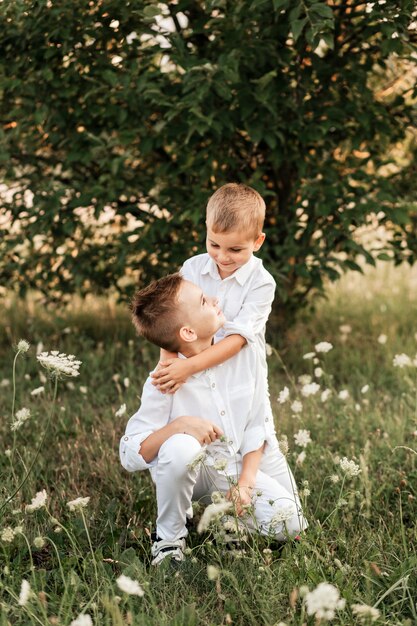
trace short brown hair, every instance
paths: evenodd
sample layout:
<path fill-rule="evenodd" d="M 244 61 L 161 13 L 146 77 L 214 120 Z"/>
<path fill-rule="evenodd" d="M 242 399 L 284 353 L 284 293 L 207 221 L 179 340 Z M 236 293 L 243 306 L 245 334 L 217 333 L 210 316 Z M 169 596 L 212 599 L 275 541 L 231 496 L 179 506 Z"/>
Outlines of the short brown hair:
<path fill-rule="evenodd" d="M 206 214 L 208 226 L 216 233 L 222 233 L 230 231 L 249 232 L 255 239 L 261 234 L 265 218 L 265 202 L 257 191 L 252 188 L 240 183 L 228 183 L 219 188 L 211 197 L 208 202 Z"/>
<path fill-rule="evenodd" d="M 180 348 L 178 332 L 182 324 L 176 309 L 179 291 L 183 278 L 179 273 L 175 273 L 154 281 L 136 293 L 132 301 L 132 320 L 139 335 L 160 347 L 173 352 L 178 352 Z"/>

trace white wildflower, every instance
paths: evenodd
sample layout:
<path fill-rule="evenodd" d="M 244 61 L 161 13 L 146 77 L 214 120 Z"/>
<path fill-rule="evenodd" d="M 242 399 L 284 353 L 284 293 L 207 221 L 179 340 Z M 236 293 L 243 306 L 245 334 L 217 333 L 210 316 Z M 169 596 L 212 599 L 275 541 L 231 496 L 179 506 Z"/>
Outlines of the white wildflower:
<path fill-rule="evenodd" d="M 1 531 L 1 533 L 0 537 L 3 542 L 10 543 L 12 542 L 15 536 L 15 532 L 10 526 L 5 528 Z"/>
<path fill-rule="evenodd" d="M 340 333 L 343 335 L 347 335 L 352 332 L 352 328 L 351 326 L 347 324 L 344 324 L 339 326 Z"/>
<path fill-rule="evenodd" d="M 298 377 L 298 382 L 300 385 L 304 385 L 308 384 L 312 382 L 312 379 L 311 375 L 307 374 L 303 374 Z"/>
<path fill-rule="evenodd" d="M 46 506 L 47 499 L 48 497 L 47 493 L 45 489 L 41 491 L 37 492 L 35 496 L 32 499 L 30 504 L 26 505 L 25 510 L 26 508 L 26 512 L 32 512 L 37 510 L 45 506 Z"/>
<path fill-rule="evenodd" d="M 70 626 L 93 626 L 93 622 L 91 616 L 88 614 L 81 613 L 77 618 L 70 623 Z"/>
<path fill-rule="evenodd" d="M 44 385 L 36 388 L 31 391 L 31 396 L 37 396 L 43 393 L 44 393 L 45 389 Z"/>
<path fill-rule="evenodd" d="M 14 530 L 15 535 L 17 535 L 22 534 L 24 529 L 22 525 L 19 525 L 15 527 Z M 20 514 L 20 510 L 16 513 Z"/>
<path fill-rule="evenodd" d="M 307 593 L 305 597 L 305 601 L 308 615 L 314 615 L 317 619 L 327 621 L 334 619 L 337 610 L 343 610 L 345 606 L 345 600 L 340 598 L 339 590 L 334 586 L 326 582 L 322 582 L 312 591 Z"/>
<path fill-rule="evenodd" d="M 353 614 L 357 616 L 360 621 L 366 622 L 369 620 L 372 622 L 377 620 L 380 615 L 379 609 L 370 606 L 365 604 L 352 604 L 351 607 Z"/>
<path fill-rule="evenodd" d="M 27 341 L 22 339 L 18 342 L 17 347 L 17 352 L 20 353 L 25 353 L 29 350 L 30 346 L 30 343 Z"/>
<path fill-rule="evenodd" d="M 123 574 L 117 578 L 116 582 L 118 586 L 121 590 L 129 595 L 136 595 L 140 597 L 144 596 L 144 591 L 139 582 L 128 577 Z"/>
<path fill-rule="evenodd" d="M 322 377 L 323 373 L 323 371 L 321 367 L 316 367 L 314 370 L 314 375 L 317 379 L 318 378 Z"/>
<path fill-rule="evenodd" d="M 348 460 L 347 457 L 344 457 L 340 460 L 339 464 L 342 470 L 348 478 L 351 478 L 357 476 L 361 471 L 359 465 L 358 465 L 352 460 Z"/>
<path fill-rule="evenodd" d="M 218 491 L 214 491 L 213 493 L 212 491 L 211 498 L 212 502 L 215 503 L 225 502 L 225 494 Z"/>
<path fill-rule="evenodd" d="M 195 469 L 206 460 L 207 454 L 206 450 L 201 450 L 188 465 L 188 469 L 191 470 Z"/>
<path fill-rule="evenodd" d="M 228 464 L 226 459 L 219 459 L 213 464 L 213 468 L 217 471 L 223 471 L 227 468 L 227 464 Z"/>
<path fill-rule="evenodd" d="M 333 346 L 330 342 L 324 341 L 322 341 L 315 345 L 315 348 L 316 352 L 321 353 L 326 353 L 332 350 Z"/>
<path fill-rule="evenodd" d="M 126 389 L 130 386 L 130 379 L 127 377 L 126 377 L 123 379 L 123 383 Z"/>
<path fill-rule="evenodd" d="M 9 448 L 7 448 L 4 453 L 7 458 L 10 458 L 12 455 L 12 450 Z"/>
<path fill-rule="evenodd" d="M 20 590 L 18 602 L 19 606 L 26 606 L 31 594 L 31 589 L 30 584 L 27 580 L 23 579 L 21 583 L 21 588 Z"/>
<path fill-rule="evenodd" d="M 279 449 L 284 456 L 285 456 L 288 454 L 289 448 L 288 439 L 286 435 L 282 435 L 282 439 L 280 439 L 278 443 L 279 447 Z"/>
<path fill-rule="evenodd" d="M 90 497 L 86 497 L 79 497 L 71 501 L 67 502 L 67 505 L 70 510 L 71 511 L 75 511 L 80 510 L 86 507 L 90 501 Z"/>
<path fill-rule="evenodd" d="M 49 352 L 43 352 L 38 355 L 37 359 L 42 366 L 54 377 L 60 378 L 65 376 L 74 377 L 79 376 L 79 369 L 82 362 L 76 359 L 75 355 L 67 355 L 63 353 L 59 353 L 58 351 L 53 351 Z"/>
<path fill-rule="evenodd" d="M 36 347 L 36 355 L 38 355 L 43 352 L 43 350 L 44 346 L 42 342 L 38 342 L 38 343 Z"/>
<path fill-rule="evenodd" d="M 17 431 L 31 416 L 31 414 L 30 409 L 26 408 L 21 408 L 23 409 L 18 410 L 15 415 L 15 420 L 11 425 L 11 430 L 13 431 Z"/>
<path fill-rule="evenodd" d="M 309 488 L 305 488 L 301 491 L 300 495 L 305 498 L 311 495 L 311 492 Z"/>
<path fill-rule="evenodd" d="M 294 436 L 295 443 L 301 447 L 305 448 L 311 441 L 310 433 L 309 431 L 304 429 L 300 429 Z"/>
<path fill-rule="evenodd" d="M 3 388 L 8 387 L 10 384 L 10 380 L 8 379 L 2 379 L 0 383 L 0 387 Z"/>
<path fill-rule="evenodd" d="M 220 502 L 218 503 L 213 503 L 207 506 L 199 522 L 197 529 L 198 533 L 201 533 L 208 529 L 208 528 L 212 522 L 218 519 L 232 507 L 232 502 Z"/>
<path fill-rule="evenodd" d="M 387 335 L 383 334 L 380 334 L 378 337 L 377 341 L 382 345 L 386 344 L 387 340 Z"/>
<path fill-rule="evenodd" d="M 297 414 L 302 412 L 303 407 L 302 403 L 298 400 L 295 400 L 291 405 L 290 407 L 293 412 L 293 413 Z"/>
<path fill-rule="evenodd" d="M 115 413 L 115 416 L 118 417 L 122 417 L 126 412 L 127 408 L 125 403 L 123 403 Z"/>
<path fill-rule="evenodd" d="M 268 357 L 272 356 L 273 352 L 272 346 L 270 344 L 266 343 L 266 353 L 267 357 Z"/>
<path fill-rule="evenodd" d="M 86 393 L 87 395 L 88 390 L 89 389 L 85 386 L 80 386 L 79 389 L 81 393 L 85 395 Z"/>
<path fill-rule="evenodd" d="M 297 466 L 301 466 L 304 462 L 306 457 L 306 453 L 304 450 L 297 456 L 296 460 L 296 464 Z"/>
<path fill-rule="evenodd" d="M 280 404 L 284 404 L 289 399 L 290 395 L 289 389 L 286 385 L 282 391 L 281 390 L 278 397 L 278 401 Z"/>
<path fill-rule="evenodd" d="M 321 394 L 321 402 L 324 403 L 328 400 L 332 393 L 331 389 L 326 388 L 328 389 L 323 390 Z"/>
<path fill-rule="evenodd" d="M 402 368 L 407 367 L 412 365 L 412 363 L 411 358 L 407 355 L 403 353 L 394 356 L 393 362 L 393 366 L 396 367 Z"/>
<path fill-rule="evenodd" d="M 207 565 L 207 576 L 209 580 L 213 581 L 219 579 L 220 575 L 220 570 L 216 567 L 212 565 Z"/>
<path fill-rule="evenodd" d="M 288 505 L 277 510 L 271 518 L 270 522 L 271 528 L 275 528 L 278 525 L 286 522 L 290 520 L 296 513 L 294 505 Z"/>
<path fill-rule="evenodd" d="M 309 352 L 305 354 L 304 353 L 303 358 L 305 360 L 309 360 L 314 358 L 316 353 L 314 352 Z"/>
<path fill-rule="evenodd" d="M 333 484 L 337 484 L 340 480 L 339 475 L 335 474 L 334 474 L 330 476 L 330 479 Z"/>
<path fill-rule="evenodd" d="M 361 393 L 363 394 L 366 394 L 367 393 L 369 389 L 369 385 L 368 384 L 364 385 L 361 389 Z"/>
<path fill-rule="evenodd" d="M 349 397 L 349 391 L 345 389 L 343 390 L 341 390 L 338 394 L 338 398 L 342 400 L 347 400 Z"/>
<path fill-rule="evenodd" d="M 320 390 L 320 385 L 317 383 L 313 382 L 308 384 L 303 385 L 301 389 L 301 393 L 304 397 L 308 397 L 314 395 Z"/>
<path fill-rule="evenodd" d="M 39 549 L 43 548 L 45 545 L 45 540 L 42 536 L 38 536 L 34 538 L 33 544 L 34 546 Z"/>

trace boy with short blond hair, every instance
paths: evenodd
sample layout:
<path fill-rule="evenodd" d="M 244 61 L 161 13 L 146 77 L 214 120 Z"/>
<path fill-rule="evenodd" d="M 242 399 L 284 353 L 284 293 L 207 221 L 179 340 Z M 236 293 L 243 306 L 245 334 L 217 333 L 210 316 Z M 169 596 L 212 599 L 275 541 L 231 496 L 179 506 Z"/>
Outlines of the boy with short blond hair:
<path fill-rule="evenodd" d="M 162 392 L 175 393 L 189 376 L 224 362 L 236 354 L 247 344 L 254 344 L 258 352 L 261 377 L 268 408 L 267 422 L 270 430 L 274 431 L 273 416 L 269 401 L 266 355 L 265 328 L 271 309 L 276 285 L 272 276 L 263 266 L 262 261 L 254 256 L 265 240 L 265 235 L 262 231 L 265 217 L 265 204 L 259 193 L 252 188 L 240 183 L 229 183 L 219 188 L 208 201 L 206 214 L 207 236 L 206 245 L 208 253 L 198 255 L 187 260 L 181 270 L 183 276 L 201 287 L 208 295 L 217 297 L 226 317 L 226 323 L 216 334 L 215 343 L 209 350 L 186 361 L 178 359 L 177 355 L 161 351 L 161 367 L 153 373 L 154 382 Z"/>
<path fill-rule="evenodd" d="M 233 231 L 251 234 L 255 240 L 262 233 L 265 217 L 265 213 L 266 209 L 264 200 L 257 191 L 243 184 L 229 183 L 219 188 L 210 198 L 207 205 L 206 214 L 207 225 L 216 233 L 221 233 Z"/>

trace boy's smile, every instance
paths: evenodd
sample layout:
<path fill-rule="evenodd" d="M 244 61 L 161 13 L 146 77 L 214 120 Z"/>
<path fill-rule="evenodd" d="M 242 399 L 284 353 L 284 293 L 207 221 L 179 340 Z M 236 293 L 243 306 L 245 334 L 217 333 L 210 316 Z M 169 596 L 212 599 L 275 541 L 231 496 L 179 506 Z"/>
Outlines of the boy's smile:
<path fill-rule="evenodd" d="M 250 259 L 253 253 L 259 250 L 266 236 L 262 232 L 255 241 L 248 233 L 235 231 L 220 233 L 215 233 L 207 225 L 207 237 L 206 242 L 207 252 L 217 265 L 221 279 L 223 279 L 231 275 L 238 269 L 247 263 Z"/>

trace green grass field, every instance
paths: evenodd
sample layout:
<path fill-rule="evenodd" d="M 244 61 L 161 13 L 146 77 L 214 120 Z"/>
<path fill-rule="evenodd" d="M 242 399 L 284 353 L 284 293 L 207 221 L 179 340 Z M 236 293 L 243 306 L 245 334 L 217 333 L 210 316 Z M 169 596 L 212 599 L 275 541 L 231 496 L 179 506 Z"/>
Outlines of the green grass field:
<path fill-rule="evenodd" d="M 146 473 L 127 475 L 118 462 L 118 442 L 129 416 L 138 408 L 143 381 L 156 360 L 156 350 L 135 338 L 127 311 L 105 302 L 75 302 L 68 310 L 52 312 L 30 301 L 23 304 L 6 297 L 1 304 L 0 349 L 1 480 L 0 565 L 1 626 L 12 625 L 170 625 L 312 625 L 319 621 L 306 613 L 305 592 L 324 581 L 337 587 L 346 607 L 338 609 L 331 623 L 344 625 L 370 623 L 373 618 L 356 614 L 351 605 L 368 605 L 379 610 L 375 624 L 412 626 L 417 623 L 417 468 L 417 366 L 394 367 L 393 356 L 404 353 L 414 360 L 417 350 L 417 272 L 385 265 L 362 276 L 348 274 L 309 315 L 305 314 L 285 337 L 269 337 L 273 350 L 269 360 L 271 394 L 279 439 L 288 438 L 288 457 L 301 492 L 310 526 L 299 545 L 288 544 L 281 553 L 269 548 L 267 540 L 251 539 L 240 553 L 227 552 L 209 533 L 190 532 L 188 560 L 180 570 L 149 567 L 150 534 L 156 517 L 153 487 Z M 52 403 L 53 386 L 35 359 L 41 343 L 45 349 L 73 354 L 82 361 L 79 377 L 59 382 L 56 406 Z M 16 409 L 29 408 L 32 416 L 14 433 L 11 429 L 14 345 L 22 338 L 32 343 L 29 352 L 16 358 Z M 115 580 L 124 573 L 143 587 L 143 596 L 130 595 L 120 590 Z M 357 477 L 346 478 L 338 461 L 346 456 L 362 469 Z M 319 363 L 303 358 L 320 341 L 332 342 L 333 350 L 317 355 Z M 301 395 L 301 375 L 310 375 L 321 389 L 308 397 Z M 37 492 L 47 490 L 46 506 L 30 513 L 25 509 Z M 293 439 L 299 430 L 308 430 L 312 441 L 303 449 Z M 91 497 L 86 507 L 72 512 L 66 504 L 78 497 Z M 32 587 L 27 602 L 19 603 L 22 578 Z M 286 385 L 291 397 L 281 405 L 276 398 Z M 7 502 L 32 465 L 29 477 L 11 501 Z M 114 415 L 124 402 L 128 409 L 123 416 Z M 301 412 L 294 412 L 294 400 L 302 402 Z M 321 393 L 329 388 L 328 399 L 323 403 Z M 45 393 L 30 395 L 42 385 Z"/>

